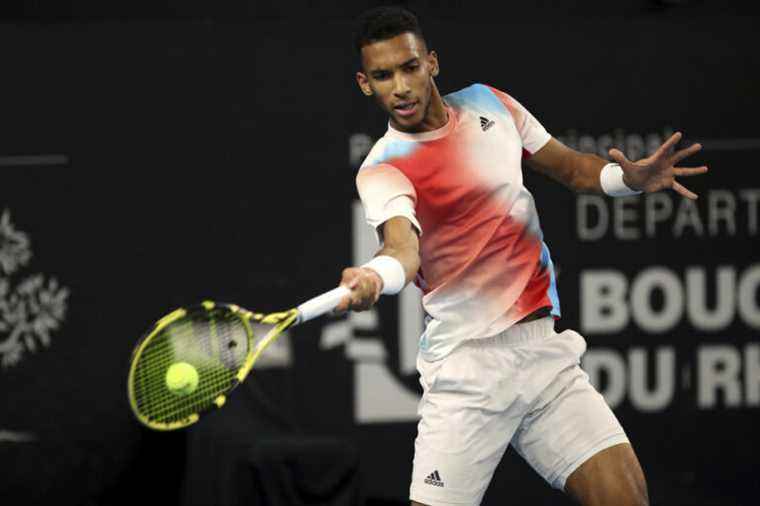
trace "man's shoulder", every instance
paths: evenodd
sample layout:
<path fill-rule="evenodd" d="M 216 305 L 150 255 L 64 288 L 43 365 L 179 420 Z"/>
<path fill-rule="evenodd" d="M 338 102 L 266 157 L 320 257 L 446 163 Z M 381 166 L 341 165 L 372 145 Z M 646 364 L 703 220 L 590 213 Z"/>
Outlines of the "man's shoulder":
<path fill-rule="evenodd" d="M 408 155 L 414 150 L 416 142 L 395 138 L 387 133 L 384 136 L 377 140 L 369 152 L 361 165 L 360 170 L 370 167 L 386 163 L 390 160 Z"/>
<path fill-rule="evenodd" d="M 487 85 L 480 83 L 474 83 L 474 84 L 454 92 L 448 94 L 444 96 L 445 101 L 454 107 L 464 109 L 474 109 L 481 112 L 504 113 L 506 109 L 502 101 L 497 95 L 497 90 Z"/>
<path fill-rule="evenodd" d="M 453 92 L 450 92 L 443 97 L 447 99 L 459 100 L 470 97 L 476 96 L 480 94 L 487 93 L 491 93 L 491 89 L 488 85 L 481 83 L 477 83 L 477 82 Z"/>

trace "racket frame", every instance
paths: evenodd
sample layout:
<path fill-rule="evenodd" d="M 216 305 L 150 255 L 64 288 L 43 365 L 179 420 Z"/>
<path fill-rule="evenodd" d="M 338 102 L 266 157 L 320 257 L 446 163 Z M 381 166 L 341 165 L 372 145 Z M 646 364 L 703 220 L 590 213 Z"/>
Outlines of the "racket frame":
<path fill-rule="evenodd" d="M 169 431 L 184 428 L 197 422 L 202 414 L 214 408 L 222 408 L 230 392 L 243 382 L 254 366 L 261 353 L 287 329 L 315 318 L 334 309 L 344 297 L 350 294 L 350 290 L 342 285 L 307 301 L 297 307 L 286 311 L 267 314 L 255 313 L 234 304 L 219 303 L 207 300 L 195 307 L 177 309 L 158 320 L 154 325 L 136 344 L 131 357 L 127 383 L 128 397 L 131 409 L 138 421 L 147 427 L 159 431 Z M 180 420 L 169 422 L 159 422 L 152 420 L 138 409 L 134 386 L 136 366 L 144 350 L 154 337 L 171 324 L 187 316 L 189 312 L 201 307 L 208 312 L 220 307 L 230 311 L 242 321 L 248 339 L 248 350 L 245 360 L 235 376 L 232 385 L 214 399 L 212 403 L 203 409 Z M 273 326 L 258 343 L 254 343 L 254 335 L 252 322 Z"/>

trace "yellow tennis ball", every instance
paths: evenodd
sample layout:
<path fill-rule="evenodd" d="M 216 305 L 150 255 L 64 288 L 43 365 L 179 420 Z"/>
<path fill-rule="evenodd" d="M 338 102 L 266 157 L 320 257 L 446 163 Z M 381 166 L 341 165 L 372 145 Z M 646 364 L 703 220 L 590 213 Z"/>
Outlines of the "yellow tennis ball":
<path fill-rule="evenodd" d="M 178 362 L 171 365 L 167 370 L 165 379 L 167 388 L 174 394 L 179 395 L 188 395 L 195 391 L 198 385 L 199 377 L 197 370 L 191 364 L 184 362 Z"/>

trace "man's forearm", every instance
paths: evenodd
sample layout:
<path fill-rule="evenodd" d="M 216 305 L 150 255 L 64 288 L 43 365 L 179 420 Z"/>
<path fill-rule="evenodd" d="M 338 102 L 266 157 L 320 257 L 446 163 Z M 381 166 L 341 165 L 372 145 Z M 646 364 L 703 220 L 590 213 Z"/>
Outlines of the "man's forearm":
<path fill-rule="evenodd" d="M 594 154 L 583 153 L 579 153 L 573 159 L 574 168 L 572 172 L 573 176 L 569 185 L 574 191 L 581 193 L 602 193 L 603 191 L 600 181 L 600 174 L 603 167 L 610 162 Z"/>
<path fill-rule="evenodd" d="M 420 267 L 419 240 L 418 233 L 409 219 L 402 216 L 392 218 L 383 224 L 383 244 L 380 250 L 376 253 L 375 257 L 382 256 L 390 256 L 399 262 L 404 272 L 404 286 L 414 280 Z M 400 278 L 400 271 L 398 277 Z"/>
<path fill-rule="evenodd" d="M 386 255 L 394 258 L 399 261 L 404 269 L 407 284 L 411 282 L 415 279 L 420 266 L 420 261 L 419 254 L 414 247 L 393 247 L 385 246 L 377 252 L 376 256 Z"/>

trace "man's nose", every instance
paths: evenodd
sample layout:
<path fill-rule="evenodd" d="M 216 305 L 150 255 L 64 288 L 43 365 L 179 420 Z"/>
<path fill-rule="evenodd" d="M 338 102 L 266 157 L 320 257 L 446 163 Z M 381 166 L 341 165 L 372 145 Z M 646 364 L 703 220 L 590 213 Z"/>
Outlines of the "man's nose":
<path fill-rule="evenodd" d="M 398 73 L 394 79 L 394 94 L 399 97 L 404 97 L 408 95 L 411 91 L 408 80 L 406 78 L 402 73 Z"/>

